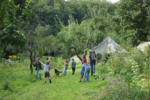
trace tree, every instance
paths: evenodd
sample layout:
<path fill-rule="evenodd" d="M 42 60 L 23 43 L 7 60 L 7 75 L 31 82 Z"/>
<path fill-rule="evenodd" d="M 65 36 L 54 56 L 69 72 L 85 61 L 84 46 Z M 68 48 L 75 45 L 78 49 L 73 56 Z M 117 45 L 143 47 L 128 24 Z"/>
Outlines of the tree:
<path fill-rule="evenodd" d="M 62 29 L 62 30 L 58 35 L 58 37 L 61 41 L 62 42 L 65 44 L 65 52 L 63 53 L 67 53 L 65 54 L 69 56 L 67 57 L 70 57 L 74 55 L 75 52 L 75 55 L 77 55 L 81 61 L 81 57 L 79 55 L 82 51 L 82 54 L 85 48 L 86 48 L 85 46 L 88 39 L 87 34 L 88 33 L 84 32 L 84 28 L 82 27 L 80 27 L 80 25 L 76 23 L 72 17 L 71 16 L 70 24 Z M 74 52 L 73 54 L 72 49 Z"/>
<path fill-rule="evenodd" d="M 33 62 L 35 59 L 37 51 L 38 44 L 36 43 L 38 43 L 37 36 L 35 32 L 35 30 L 36 26 L 37 26 L 35 22 L 36 20 L 35 15 L 34 17 L 33 7 L 32 9 L 33 3 L 29 0 L 27 0 L 26 3 L 28 5 L 25 10 L 23 10 L 24 15 L 25 13 L 24 20 L 21 24 L 23 25 L 21 27 L 23 31 L 25 34 L 24 34 L 26 38 L 26 42 L 25 45 L 24 50 L 29 52 L 30 64 L 30 71 L 32 75 L 33 73 L 33 69 L 32 65 L 33 67 Z"/>
<path fill-rule="evenodd" d="M 74 15 L 71 16 L 68 22 L 69 24 L 68 26 L 64 26 L 58 34 L 59 39 L 63 42 L 65 46 L 65 50 L 64 53 L 70 57 L 70 56 L 77 55 L 80 60 L 81 60 L 80 54 L 86 54 L 87 49 L 91 49 L 92 48 L 96 45 L 100 43 L 106 36 L 117 36 L 113 34 L 116 34 L 114 30 L 113 32 L 113 25 L 111 25 L 113 22 L 112 17 L 115 13 L 114 12 L 116 8 L 115 6 L 110 3 L 98 1 L 81 1 L 82 2 L 81 3 L 86 2 L 88 6 L 81 6 L 81 9 L 85 7 L 87 7 L 88 10 L 83 17 L 87 19 L 85 19 L 80 22 L 74 17 Z M 79 0 L 77 4 L 80 3 L 80 2 Z"/>
<path fill-rule="evenodd" d="M 150 1 L 148 0 L 121 0 L 119 8 L 119 13 L 121 18 L 122 28 L 122 34 L 123 32 L 122 36 L 122 38 L 123 36 L 126 41 L 132 41 L 130 42 L 134 45 L 136 45 L 143 41 L 147 41 L 147 37 L 150 33 L 150 28 L 149 30 L 150 24 L 149 25 L 150 21 L 150 14 L 148 9 L 150 8 Z"/>
<path fill-rule="evenodd" d="M 23 28 L 25 24 L 26 23 L 22 23 L 26 20 L 28 20 L 27 18 L 30 14 L 29 8 L 30 0 L 24 0 L 20 1 L 16 0 L 1 0 L 0 3 L 0 41 L 1 51 L 3 51 L 3 55 L 5 55 L 7 47 L 10 46 L 15 47 L 13 48 L 23 49 L 25 45 L 26 42 L 26 38 L 23 32 L 24 31 Z"/>
<path fill-rule="evenodd" d="M 23 33 L 19 28 L 20 28 L 19 25 L 19 21 L 21 20 L 21 16 L 17 16 L 17 10 L 21 8 L 19 6 L 15 4 L 14 0 L 1 0 L 0 3 L 0 46 L 4 48 L 5 51 L 5 49 L 9 44 L 17 46 L 23 46 L 25 43 L 25 37 Z"/>

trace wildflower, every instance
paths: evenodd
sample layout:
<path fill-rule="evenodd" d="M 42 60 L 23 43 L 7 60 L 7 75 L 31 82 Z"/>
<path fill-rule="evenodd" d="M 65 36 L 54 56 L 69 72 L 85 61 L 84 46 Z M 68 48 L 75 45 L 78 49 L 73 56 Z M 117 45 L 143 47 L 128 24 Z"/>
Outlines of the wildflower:
<path fill-rule="evenodd" d="M 13 58 L 16 59 L 18 57 L 15 55 L 13 55 Z"/>
<path fill-rule="evenodd" d="M 11 57 L 13 56 L 9 56 L 9 59 L 13 58 Z"/>

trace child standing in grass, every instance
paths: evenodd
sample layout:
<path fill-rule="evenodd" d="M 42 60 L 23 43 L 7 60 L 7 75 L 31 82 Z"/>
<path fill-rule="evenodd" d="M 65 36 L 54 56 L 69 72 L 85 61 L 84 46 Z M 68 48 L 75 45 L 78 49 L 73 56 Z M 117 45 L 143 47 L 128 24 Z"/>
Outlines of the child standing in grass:
<path fill-rule="evenodd" d="M 84 81 L 83 80 L 84 75 L 85 67 L 83 63 L 81 68 L 80 75 L 81 73 L 80 82 Z"/>
<path fill-rule="evenodd" d="M 36 78 L 39 72 L 40 81 L 42 79 L 41 76 L 41 72 L 42 66 L 41 68 L 41 63 L 40 63 L 38 58 L 36 58 L 36 61 L 34 65 L 36 68 Z"/>
<path fill-rule="evenodd" d="M 76 66 L 76 61 L 75 63 L 74 59 L 72 59 L 72 75 L 74 75 Z"/>
<path fill-rule="evenodd" d="M 42 64 L 44 67 L 45 79 L 45 84 L 46 82 L 47 77 L 49 81 L 51 84 L 52 82 L 50 78 L 50 73 L 49 72 L 51 68 L 50 62 L 49 60 L 46 64 L 42 63 Z"/>
<path fill-rule="evenodd" d="M 90 69 L 90 65 L 87 63 L 84 64 L 85 69 L 84 74 L 84 82 L 89 81 L 89 77 Z"/>
<path fill-rule="evenodd" d="M 87 62 L 86 57 L 87 56 L 83 55 L 82 61 L 81 72 L 80 70 L 81 77 L 80 78 L 80 82 L 84 81 L 83 80 L 85 69 L 85 65 Z"/>
<path fill-rule="evenodd" d="M 68 65 L 68 59 L 66 59 L 64 63 L 64 77 L 67 73 Z"/>

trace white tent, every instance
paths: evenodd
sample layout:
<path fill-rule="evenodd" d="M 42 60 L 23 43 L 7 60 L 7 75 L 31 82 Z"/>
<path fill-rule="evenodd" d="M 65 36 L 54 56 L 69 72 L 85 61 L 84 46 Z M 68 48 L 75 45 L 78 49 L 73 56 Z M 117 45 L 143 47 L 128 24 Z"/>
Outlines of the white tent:
<path fill-rule="evenodd" d="M 78 63 L 80 63 L 81 62 L 79 58 L 77 56 L 74 56 L 70 58 L 73 59 Z"/>
<path fill-rule="evenodd" d="M 150 45 L 150 42 L 145 42 L 140 44 L 136 47 L 143 52 L 144 52 L 147 46 Z"/>
<path fill-rule="evenodd" d="M 117 44 L 114 40 L 109 37 L 107 37 L 107 38 L 103 40 L 100 44 L 92 49 L 93 50 L 98 54 L 102 54 L 100 55 L 104 54 L 115 53 L 126 53 L 127 51 L 125 49 L 121 48 L 119 44 Z"/>

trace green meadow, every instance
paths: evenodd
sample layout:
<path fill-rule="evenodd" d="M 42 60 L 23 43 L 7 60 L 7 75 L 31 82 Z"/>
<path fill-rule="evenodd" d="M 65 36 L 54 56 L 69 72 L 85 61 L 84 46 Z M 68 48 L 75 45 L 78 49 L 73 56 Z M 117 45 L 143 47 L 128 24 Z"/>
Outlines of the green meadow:
<path fill-rule="evenodd" d="M 54 70 L 52 69 L 50 73 L 51 73 L 52 80 L 52 84 L 48 83 L 50 82 L 44 83 L 44 74 L 42 69 L 42 80 L 35 78 L 35 74 L 31 75 L 29 70 L 28 67 L 28 66 L 21 64 L 17 64 L 17 66 L 0 66 L 0 100 L 85 100 L 89 99 L 96 94 L 97 91 L 99 91 L 98 87 L 100 86 L 100 82 L 99 80 L 95 80 L 94 77 L 90 77 L 90 81 L 89 82 L 85 82 L 83 83 L 79 82 L 80 74 L 80 65 L 78 65 L 76 71 L 75 75 L 72 75 L 71 73 L 71 69 L 69 68 L 67 75 L 67 76 L 60 75 L 59 77 L 54 76 Z"/>
<path fill-rule="evenodd" d="M 62 72 L 61 75 L 56 77 L 54 74 L 54 67 L 50 72 L 52 81 L 52 85 L 47 80 L 47 83 L 44 82 L 44 72 L 42 68 L 42 80 L 38 80 L 40 79 L 35 77 L 35 69 L 34 67 L 34 72 L 32 75 L 30 72 L 29 65 L 29 61 L 30 60 L 26 59 L 23 61 L 19 62 L 15 61 L 10 66 L 6 63 L 1 63 L 0 66 L 0 100 L 149 100 L 150 98 L 150 94 L 149 96 L 150 91 L 149 72 L 149 63 L 148 61 L 143 63 L 143 58 L 139 57 L 139 59 L 135 59 L 128 58 L 128 60 L 123 60 L 121 56 L 119 57 L 108 57 L 110 58 L 106 62 L 102 60 L 101 62 L 96 65 L 96 75 L 94 76 L 90 76 L 90 81 L 88 82 L 79 82 L 80 78 L 80 71 L 81 65 L 79 62 L 76 67 L 76 71 L 75 75 L 72 75 L 72 71 L 69 63 L 69 68 L 67 72 L 67 76 L 63 76 Z M 53 67 L 56 66 L 59 70 L 63 72 L 63 61 L 59 57 L 56 61 L 52 60 Z M 143 71 L 141 72 L 140 64 L 143 64 Z M 141 59 L 141 62 L 137 62 L 135 61 L 140 61 Z"/>
<path fill-rule="evenodd" d="M 0 100 L 150 100 L 150 0 L 0 0 Z M 50 72 L 52 80 L 52 84 L 44 82 L 44 67 L 41 71 L 42 81 L 35 77 L 35 69 L 34 65 L 39 57 L 41 63 L 42 62 L 47 63 L 49 59 L 53 68 Z M 86 60 L 94 63 L 96 62 L 96 72 L 94 76 L 90 76 L 90 82 L 79 82 L 80 78 L 81 61 L 83 64 Z M 77 63 L 75 75 L 72 75 L 71 62 L 74 59 Z M 67 72 L 67 76 L 63 76 L 64 65 L 68 66 L 67 61 L 69 61 L 69 67 Z M 62 71 L 61 75 L 56 77 L 54 73 L 55 68 Z"/>

